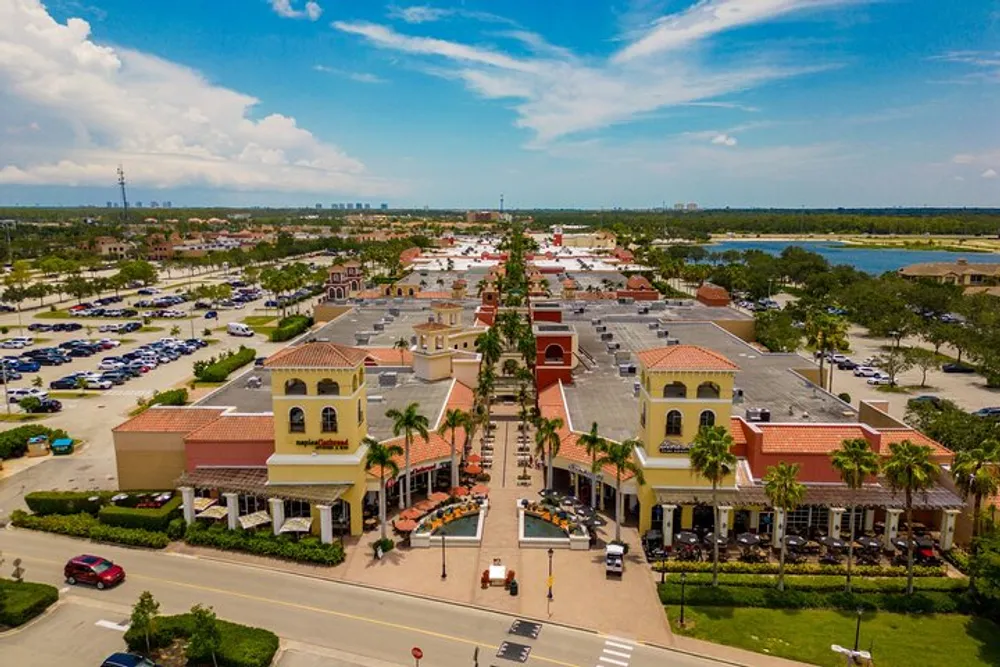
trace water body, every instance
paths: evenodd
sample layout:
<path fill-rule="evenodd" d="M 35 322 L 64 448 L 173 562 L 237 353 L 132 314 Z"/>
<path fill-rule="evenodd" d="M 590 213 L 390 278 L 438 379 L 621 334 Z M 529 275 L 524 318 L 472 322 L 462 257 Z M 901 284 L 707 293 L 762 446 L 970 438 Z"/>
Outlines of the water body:
<path fill-rule="evenodd" d="M 478 514 L 467 515 L 451 521 L 434 531 L 433 535 L 440 535 L 443 528 L 446 529 L 446 539 L 449 537 L 476 537 L 480 515 Z"/>
<path fill-rule="evenodd" d="M 866 248 L 834 241 L 750 241 L 734 240 L 716 242 L 705 247 L 712 252 L 723 252 L 729 250 L 741 251 L 754 249 L 778 256 L 788 246 L 798 246 L 821 255 L 832 264 L 848 264 L 859 270 L 876 275 L 889 271 L 895 271 L 907 265 L 931 262 L 955 262 L 960 258 L 965 259 L 970 263 L 1000 263 L 1000 254 L 972 252 L 967 253 L 932 250 L 900 250 L 880 248 Z"/>
<path fill-rule="evenodd" d="M 529 514 L 525 514 L 524 537 L 533 538 L 567 538 L 566 532 L 559 527 L 538 517 Z"/>

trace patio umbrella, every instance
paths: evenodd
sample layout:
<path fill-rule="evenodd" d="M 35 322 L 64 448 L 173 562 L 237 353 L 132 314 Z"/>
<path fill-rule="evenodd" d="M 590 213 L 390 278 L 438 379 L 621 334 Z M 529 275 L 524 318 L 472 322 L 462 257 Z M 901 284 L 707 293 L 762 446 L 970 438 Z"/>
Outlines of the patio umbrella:
<path fill-rule="evenodd" d="M 437 504 L 443 503 L 449 499 L 449 494 L 442 492 L 433 492 L 427 499 Z"/>
<path fill-rule="evenodd" d="M 866 536 L 858 536 L 855 541 L 861 548 L 866 549 L 877 549 L 881 547 L 881 542 L 877 539 L 872 537 Z"/>
<path fill-rule="evenodd" d="M 761 541 L 760 537 L 756 534 L 752 533 L 742 533 L 737 536 L 736 541 L 741 547 L 751 547 L 759 545 Z"/>
<path fill-rule="evenodd" d="M 480 455 L 476 454 L 470 454 L 466 459 L 468 463 L 478 463 L 482 460 Z"/>
<path fill-rule="evenodd" d="M 420 510 L 424 512 L 428 512 L 436 508 L 439 503 L 435 503 L 429 499 L 425 499 L 414 504 L 412 508 Z"/>
<path fill-rule="evenodd" d="M 415 507 L 411 507 L 402 511 L 399 516 L 401 518 L 407 520 L 415 520 L 420 518 L 426 514 L 426 512 Z"/>
<path fill-rule="evenodd" d="M 410 519 L 396 519 L 393 524 L 395 529 L 400 532 L 406 533 L 411 532 L 417 528 L 417 522 Z"/>
<path fill-rule="evenodd" d="M 786 535 L 784 539 L 786 546 L 792 548 L 800 548 L 804 547 L 807 543 L 806 539 L 800 536 L 796 535 Z"/>
<path fill-rule="evenodd" d="M 480 495 L 485 496 L 489 494 L 489 487 L 484 484 L 477 484 L 471 488 L 471 493 L 474 495 Z"/>
<path fill-rule="evenodd" d="M 844 549 L 848 546 L 845 541 L 839 538 L 831 536 L 824 536 L 818 541 L 829 549 L 841 550 Z"/>
<path fill-rule="evenodd" d="M 545 498 L 558 498 L 561 494 L 553 489 L 544 489 L 539 491 L 539 495 Z"/>
<path fill-rule="evenodd" d="M 927 537 L 918 537 L 914 539 L 914 544 L 915 548 L 933 548 L 933 540 Z M 904 537 L 898 537 L 892 541 L 896 549 L 903 551 L 907 550 L 908 546 L 908 540 Z"/>
<path fill-rule="evenodd" d="M 477 475 L 482 473 L 482 467 L 477 464 L 470 464 L 465 467 L 464 472 L 469 475 Z"/>
<path fill-rule="evenodd" d="M 469 489 L 465 487 L 458 486 L 451 489 L 451 495 L 457 497 L 462 497 L 470 494 Z"/>
<path fill-rule="evenodd" d="M 714 540 L 718 542 L 719 546 L 725 546 L 727 543 L 727 538 L 720 536 L 716 537 L 714 533 L 710 532 L 704 536 L 704 542 L 708 545 L 712 545 Z"/>
<path fill-rule="evenodd" d="M 681 531 L 675 535 L 675 543 L 678 544 L 692 546 L 698 544 L 699 540 L 695 533 L 687 531 Z"/>

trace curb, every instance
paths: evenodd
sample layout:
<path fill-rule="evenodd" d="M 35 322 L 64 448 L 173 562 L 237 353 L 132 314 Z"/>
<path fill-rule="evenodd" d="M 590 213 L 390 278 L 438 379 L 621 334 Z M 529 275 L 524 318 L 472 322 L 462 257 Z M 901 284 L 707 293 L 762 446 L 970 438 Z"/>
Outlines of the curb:
<path fill-rule="evenodd" d="M 38 622 L 42 621 L 66 604 L 63 593 L 59 593 L 59 598 L 51 605 L 40 614 L 34 617 L 27 622 L 21 625 L 4 631 L 0 631 L 0 639 L 16 636 L 20 633 L 29 629 Z"/>
<path fill-rule="evenodd" d="M 657 649 L 681 654 L 700 659 L 707 660 L 732 666 L 733 667 L 756 667 L 750 664 L 736 661 L 729 658 L 721 657 L 713 655 L 699 653 L 686 649 L 674 647 L 669 647 L 653 642 L 644 642 L 639 642 L 646 646 Z"/>

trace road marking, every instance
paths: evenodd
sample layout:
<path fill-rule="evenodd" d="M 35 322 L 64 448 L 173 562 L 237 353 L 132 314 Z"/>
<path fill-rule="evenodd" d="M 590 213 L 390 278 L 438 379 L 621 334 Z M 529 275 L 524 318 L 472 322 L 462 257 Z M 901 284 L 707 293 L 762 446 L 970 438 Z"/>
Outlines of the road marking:
<path fill-rule="evenodd" d="M 624 649 L 630 651 L 634 649 L 634 645 L 630 644 L 622 643 L 616 641 L 606 640 L 605 644 L 609 646 L 613 646 L 617 648 Z"/>
<path fill-rule="evenodd" d="M 612 650 L 606 647 L 603 652 L 606 654 L 612 655 L 625 658 L 630 658 L 632 653 L 627 652 Z"/>
<path fill-rule="evenodd" d="M 609 658 L 602 655 L 599 657 L 599 661 L 609 663 L 623 667 L 628 667 L 629 662 Z"/>
<path fill-rule="evenodd" d="M 628 640 L 617 637 L 611 639 L 606 639 L 602 654 L 598 659 L 597 667 L 607 667 L 604 663 L 621 667 L 629 667 L 629 662 L 632 656 L 632 652 L 635 646 Z"/>
<path fill-rule="evenodd" d="M 109 621 L 101 619 L 94 623 L 96 626 L 117 631 L 124 632 L 128 630 L 129 625 L 122 625 Z"/>

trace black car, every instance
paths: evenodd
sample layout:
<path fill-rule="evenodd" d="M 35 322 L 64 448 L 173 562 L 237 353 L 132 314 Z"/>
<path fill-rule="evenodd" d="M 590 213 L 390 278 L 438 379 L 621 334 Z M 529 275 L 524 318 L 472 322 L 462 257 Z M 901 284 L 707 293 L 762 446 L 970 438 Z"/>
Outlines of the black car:
<path fill-rule="evenodd" d="M 837 364 L 838 369 L 843 370 L 853 370 L 857 368 L 858 364 L 853 361 L 848 359 Z"/>
<path fill-rule="evenodd" d="M 107 380 L 111 382 L 115 385 L 123 385 L 130 377 L 130 376 L 120 371 L 110 371 L 102 373 L 100 377 L 101 380 Z"/>
<path fill-rule="evenodd" d="M 54 325 L 39 323 L 33 323 L 28 325 L 27 330 L 34 332 L 46 332 L 54 330 L 53 327 Z"/>
<path fill-rule="evenodd" d="M 946 373 L 976 373 L 976 368 L 962 363 L 953 363 L 955 362 L 942 365 L 942 371 Z"/>
<path fill-rule="evenodd" d="M 67 354 L 71 357 L 79 358 L 92 356 L 95 352 L 88 347 L 82 346 L 73 346 L 67 350 Z"/>
<path fill-rule="evenodd" d="M 32 413 L 55 413 L 62 410 L 62 403 L 57 400 L 48 398 L 39 399 L 39 404 L 31 409 L 28 409 L 27 412 Z"/>
<path fill-rule="evenodd" d="M 115 653 L 104 660 L 100 667 L 158 667 L 158 665 L 149 659 L 137 654 L 129 653 Z"/>
<path fill-rule="evenodd" d="M 6 313 L 15 312 L 16 312 L 16 308 L 7 304 L 0 304 L 0 312 Z"/>
<path fill-rule="evenodd" d="M 76 389 L 76 377 L 65 377 L 49 382 L 49 388 L 53 390 L 61 390 Z"/>

